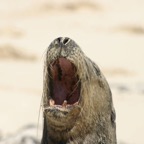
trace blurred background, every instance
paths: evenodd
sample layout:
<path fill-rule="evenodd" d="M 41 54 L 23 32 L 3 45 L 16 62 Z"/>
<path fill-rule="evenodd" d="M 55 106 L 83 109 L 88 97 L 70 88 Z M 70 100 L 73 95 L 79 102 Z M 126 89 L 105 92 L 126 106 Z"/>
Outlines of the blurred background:
<path fill-rule="evenodd" d="M 117 117 L 117 134 L 118 144 L 144 144 L 143 136 L 144 136 L 144 0 L 68 0 L 16 0 L 0 0 L 0 144 L 39 144 L 40 142 L 42 130 L 42 111 L 39 116 L 40 104 L 42 95 L 43 71 L 44 55 L 49 44 L 56 38 L 60 36 L 64 36 L 69 37 L 76 41 L 86 54 L 88 56 L 97 63 L 109 82 L 113 95 L 114 106 L 115 106 Z M 38 123 L 38 116 L 40 118 Z"/>

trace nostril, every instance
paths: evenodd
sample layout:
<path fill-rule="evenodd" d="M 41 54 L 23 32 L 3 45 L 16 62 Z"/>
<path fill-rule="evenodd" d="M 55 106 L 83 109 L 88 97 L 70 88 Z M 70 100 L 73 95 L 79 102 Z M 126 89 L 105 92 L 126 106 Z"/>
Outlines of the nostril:
<path fill-rule="evenodd" d="M 65 38 L 63 41 L 64 46 L 65 45 L 69 42 L 69 38 Z"/>
<path fill-rule="evenodd" d="M 69 43 L 70 39 L 67 37 L 58 37 L 55 41 L 55 45 L 61 46 L 59 45 L 63 46 L 61 45 L 67 45 Z"/>
<path fill-rule="evenodd" d="M 58 37 L 60 38 L 57 38 L 58 43 L 60 43 L 62 38 L 63 37 Z"/>

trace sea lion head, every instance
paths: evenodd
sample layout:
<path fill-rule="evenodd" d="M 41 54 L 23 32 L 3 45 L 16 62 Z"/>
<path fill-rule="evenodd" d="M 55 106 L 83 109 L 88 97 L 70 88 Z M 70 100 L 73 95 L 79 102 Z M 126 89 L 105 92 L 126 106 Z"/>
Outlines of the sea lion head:
<path fill-rule="evenodd" d="M 97 65 L 88 58 L 83 52 L 76 42 L 69 38 L 65 37 L 59 37 L 52 42 L 49 47 L 46 54 L 44 66 L 44 74 L 43 99 L 44 121 L 45 122 L 44 129 L 44 133 L 46 133 L 51 137 L 59 141 L 68 139 L 72 139 L 78 135 L 82 135 L 91 131 L 95 125 L 101 121 L 103 115 L 108 115 L 110 120 L 111 104 L 111 100 L 109 87 L 105 79 L 101 73 Z M 82 128 L 85 127 L 85 129 Z"/>

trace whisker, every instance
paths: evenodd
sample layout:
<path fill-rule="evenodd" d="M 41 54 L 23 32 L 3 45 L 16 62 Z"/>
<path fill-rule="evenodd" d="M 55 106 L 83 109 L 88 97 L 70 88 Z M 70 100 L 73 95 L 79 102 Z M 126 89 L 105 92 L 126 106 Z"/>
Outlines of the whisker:
<path fill-rule="evenodd" d="M 44 58 L 47 52 L 47 48 L 46 48 L 41 56 L 41 60 Z"/>
<path fill-rule="evenodd" d="M 69 99 L 70 97 L 70 96 L 74 93 L 77 88 L 80 81 L 80 78 L 75 85 L 73 90 L 69 95 Z"/>
<path fill-rule="evenodd" d="M 42 107 L 43 108 L 42 104 L 43 106 L 42 102 L 44 95 L 43 97 L 43 93 L 41 99 L 40 104 L 38 116 L 37 129 L 37 139 L 39 135 L 38 132 L 39 127 L 39 123 L 41 111 Z"/>
<path fill-rule="evenodd" d="M 51 71 L 53 71 L 53 67 L 52 64 L 49 64 L 49 68 L 47 68 Z M 49 77 L 52 79 L 52 77 L 48 72 Z"/>
<path fill-rule="evenodd" d="M 47 70 L 48 77 L 49 76 L 52 80 L 52 76 L 49 74 L 49 70 Z M 54 70 L 53 69 L 50 63 L 48 69 Z M 44 73 L 46 73 L 45 71 Z"/>

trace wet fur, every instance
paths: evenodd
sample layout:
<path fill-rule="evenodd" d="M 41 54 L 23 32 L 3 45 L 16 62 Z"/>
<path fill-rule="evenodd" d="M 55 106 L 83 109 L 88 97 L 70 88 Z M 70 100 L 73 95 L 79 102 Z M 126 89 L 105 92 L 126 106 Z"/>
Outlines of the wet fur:
<path fill-rule="evenodd" d="M 47 52 L 44 65 L 44 75 L 43 98 L 43 107 L 44 109 L 48 107 L 48 101 L 50 97 L 49 76 L 50 76 L 49 71 L 50 66 L 50 62 L 54 60 L 58 57 L 65 57 L 69 60 L 75 65 L 77 69 L 77 73 L 81 82 L 80 100 L 80 104 L 73 109 L 73 111 L 68 111 L 67 114 L 61 111 L 56 110 L 52 109 L 52 112 L 44 110 L 44 115 L 43 113 L 44 118 L 43 135 L 42 139 L 41 144 L 116 144 L 116 132 L 115 115 L 115 111 L 113 106 L 112 97 L 111 91 L 107 82 L 97 65 L 86 56 L 75 42 L 71 38 L 65 45 L 60 42 L 66 40 L 66 38 L 59 38 L 51 43 Z M 53 116 L 55 112 L 56 118 L 51 117 L 51 113 Z M 59 127 L 52 127 L 53 124 Z M 66 47 L 64 48 L 59 48 L 57 47 Z M 68 37 L 67 40 L 68 41 Z"/>

